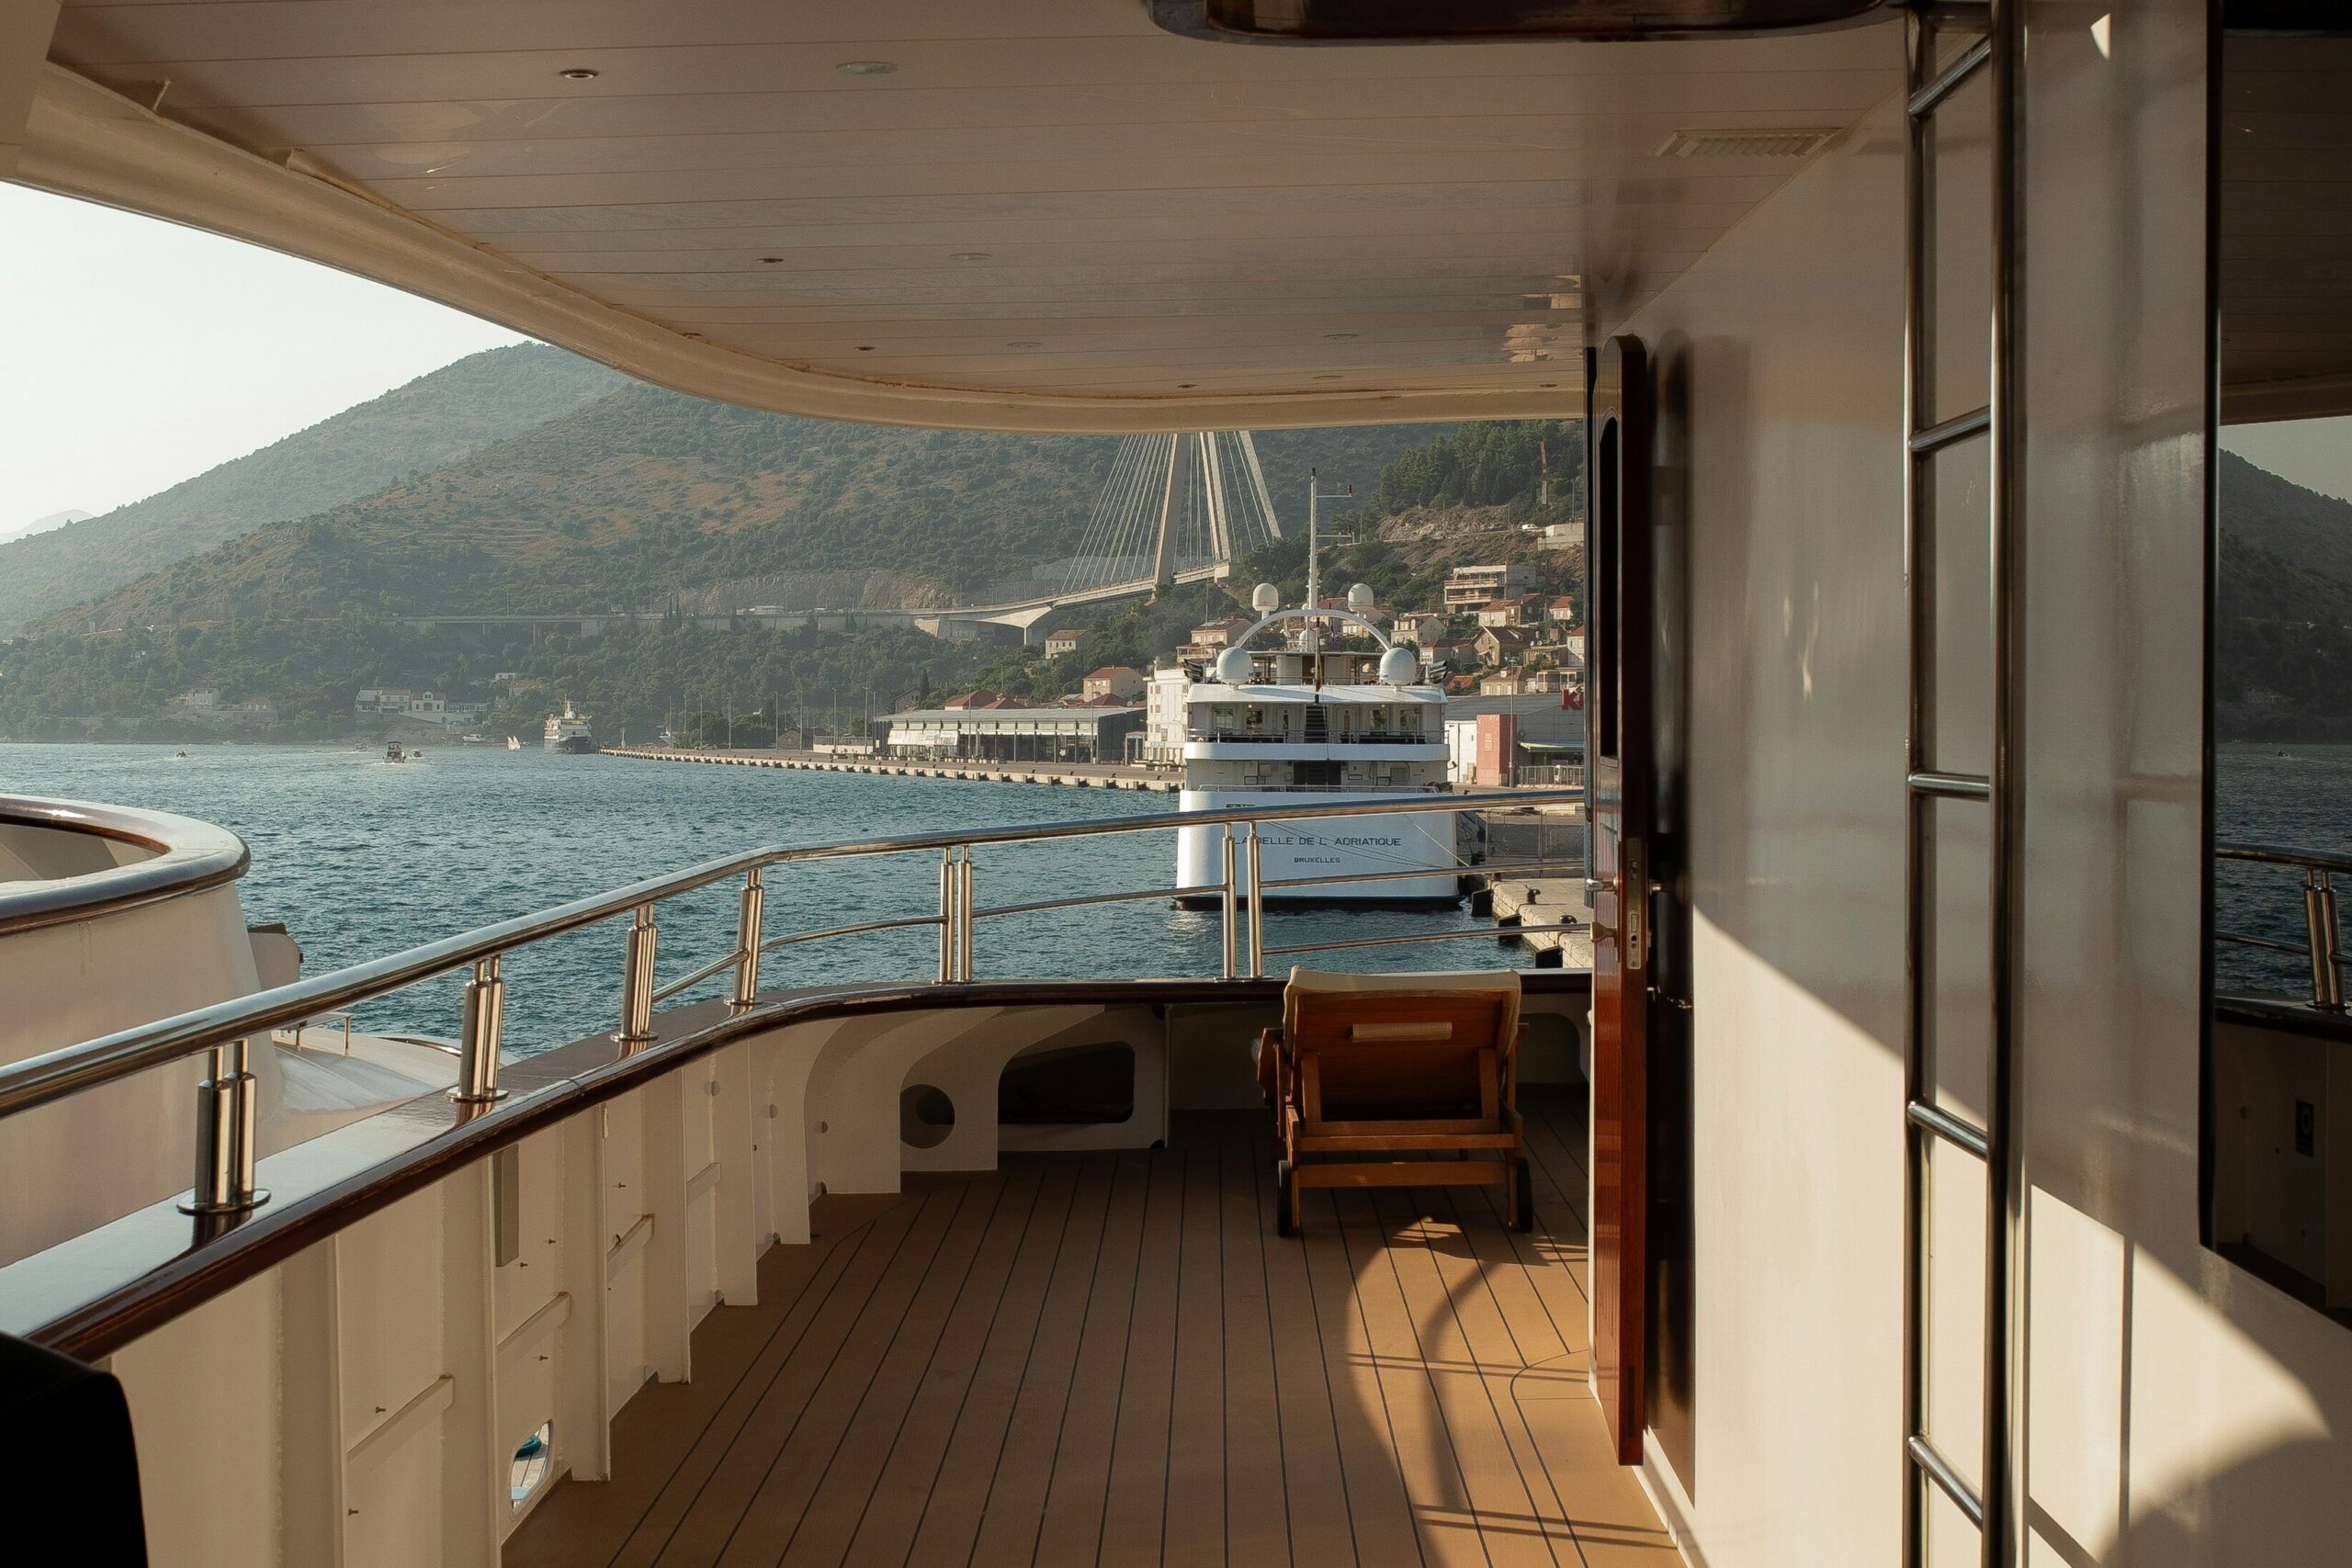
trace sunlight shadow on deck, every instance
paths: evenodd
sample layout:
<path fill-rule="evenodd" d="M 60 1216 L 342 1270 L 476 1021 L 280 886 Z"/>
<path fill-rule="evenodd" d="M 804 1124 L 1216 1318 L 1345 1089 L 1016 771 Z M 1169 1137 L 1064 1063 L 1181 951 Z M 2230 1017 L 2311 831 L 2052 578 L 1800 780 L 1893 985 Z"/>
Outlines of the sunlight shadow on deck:
<path fill-rule="evenodd" d="M 772 1249 L 762 1265 L 762 1307 L 717 1311 L 695 1335 L 694 1383 L 646 1386 L 615 1422 L 615 1480 L 560 1483 L 507 1545 L 508 1564 L 1051 1563 L 1168 1562 L 1423 1563 L 1669 1563 L 1678 1560 L 1634 1476 L 1613 1465 L 1602 1420 L 1586 1388 L 1582 1134 L 1573 1101 L 1530 1092 L 1540 1227 L 1514 1235 L 1482 1189 L 1314 1193 L 1302 1241 L 1274 1235 L 1272 1152 L 1260 1116 L 1186 1116 L 1167 1150 L 1009 1158 L 1001 1172 L 910 1178 L 904 1194 L 821 1199 L 810 1245 Z"/>

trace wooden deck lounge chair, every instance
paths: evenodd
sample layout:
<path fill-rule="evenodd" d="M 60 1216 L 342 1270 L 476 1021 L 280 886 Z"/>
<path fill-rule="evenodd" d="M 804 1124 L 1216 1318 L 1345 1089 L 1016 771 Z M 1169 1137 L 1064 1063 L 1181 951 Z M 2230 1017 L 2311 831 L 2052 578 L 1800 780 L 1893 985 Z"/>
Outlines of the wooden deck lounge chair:
<path fill-rule="evenodd" d="M 1509 1222 L 1522 1232 L 1532 1227 L 1532 1179 L 1514 1096 L 1521 1000 L 1518 976 L 1509 972 L 1351 976 L 1294 968 L 1285 992 L 1283 1028 L 1266 1031 L 1253 1049 L 1260 1083 L 1272 1110 L 1280 1148 L 1278 1230 L 1287 1236 L 1301 1226 L 1301 1191 L 1307 1187 L 1490 1185 L 1504 1188 Z M 1428 1157 L 1451 1152 L 1454 1161 Z"/>

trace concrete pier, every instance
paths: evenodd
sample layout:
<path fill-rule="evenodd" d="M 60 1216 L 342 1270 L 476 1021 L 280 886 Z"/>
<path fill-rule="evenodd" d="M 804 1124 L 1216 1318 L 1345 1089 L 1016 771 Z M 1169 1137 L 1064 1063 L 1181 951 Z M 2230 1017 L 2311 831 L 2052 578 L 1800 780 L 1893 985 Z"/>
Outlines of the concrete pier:
<path fill-rule="evenodd" d="M 704 750 L 607 747 L 605 754 L 639 760 L 915 777 L 1174 793 L 1182 787 L 1175 775 L 1152 770 L 1113 765 L 1063 762 L 1011 763 L 959 759 L 923 761 L 810 752 L 740 750 Z"/>
<path fill-rule="evenodd" d="M 1538 967 L 1590 968 L 1592 961 L 1591 916 L 1580 878 L 1494 879 L 1488 891 L 1499 938 L 1518 941 L 1535 953 Z M 1555 925 L 1575 922 L 1583 929 L 1568 931 L 1534 931 L 1517 936 L 1514 927 Z"/>

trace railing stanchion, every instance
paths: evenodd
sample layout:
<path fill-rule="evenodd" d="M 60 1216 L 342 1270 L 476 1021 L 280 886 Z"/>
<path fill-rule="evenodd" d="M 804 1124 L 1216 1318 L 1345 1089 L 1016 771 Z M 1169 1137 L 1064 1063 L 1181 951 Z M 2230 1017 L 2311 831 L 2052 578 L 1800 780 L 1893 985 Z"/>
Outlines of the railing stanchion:
<path fill-rule="evenodd" d="M 758 989 L 763 929 L 764 890 L 763 867 L 754 866 L 748 871 L 740 906 L 738 953 L 734 991 L 730 1005 L 736 1011 L 745 1010 L 754 1004 Z"/>
<path fill-rule="evenodd" d="M 239 1037 L 209 1049 L 209 1077 L 198 1086 L 198 1121 L 194 1181 L 189 1201 L 179 1205 L 183 1213 L 198 1215 L 220 1215 L 244 1212 L 267 1201 L 269 1194 L 256 1186 L 257 1082 L 248 1068 L 249 1041 Z"/>
<path fill-rule="evenodd" d="M 974 863 L 971 846 L 963 846 L 958 870 L 957 911 L 957 977 L 966 982 L 972 981 L 974 932 L 973 904 Z"/>
<path fill-rule="evenodd" d="M 626 952 L 622 1026 L 613 1037 L 618 1044 L 633 1048 L 650 1043 L 654 1038 L 651 1024 L 658 936 L 654 921 L 654 906 L 649 903 L 637 906 Z"/>
<path fill-rule="evenodd" d="M 2306 868 L 2304 896 L 2312 993 L 2312 1005 L 2319 1010 L 2342 1012 L 2345 1009 L 2338 956 L 2340 940 L 2335 897 L 2329 870 Z"/>
<path fill-rule="evenodd" d="M 955 847 L 943 848 L 940 871 L 939 943 L 938 978 L 943 983 L 954 982 L 956 948 L 956 922 L 957 877 Z"/>
<path fill-rule="evenodd" d="M 1264 923 L 1265 905 L 1262 883 L 1261 840 L 1255 820 L 1247 823 L 1245 853 L 1249 922 L 1250 976 L 1255 978 L 1264 976 Z"/>
<path fill-rule="evenodd" d="M 1222 978 L 1236 978 L 1238 955 L 1238 916 L 1237 842 L 1232 825 L 1227 823 L 1223 829 L 1221 847 L 1222 877 L 1220 901 L 1222 933 Z"/>
<path fill-rule="evenodd" d="M 484 1103 L 504 1098 L 507 1092 L 498 1087 L 503 1021 L 503 981 L 498 954 L 478 961 L 463 989 L 458 1083 L 448 1098 L 461 1103 Z"/>

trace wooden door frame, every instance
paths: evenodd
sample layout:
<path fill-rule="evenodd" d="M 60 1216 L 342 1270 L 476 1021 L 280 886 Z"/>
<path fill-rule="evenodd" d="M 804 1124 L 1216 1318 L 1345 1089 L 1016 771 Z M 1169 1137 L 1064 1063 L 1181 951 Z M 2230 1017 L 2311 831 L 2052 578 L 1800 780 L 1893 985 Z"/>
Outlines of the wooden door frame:
<path fill-rule="evenodd" d="M 1586 567 L 1589 596 L 1588 808 L 1592 829 L 1593 1009 L 1590 1136 L 1591 1380 L 1622 1465 L 1642 1461 L 1649 1363 L 1647 1292 L 1649 955 L 1654 947 L 1645 856 L 1653 839 L 1656 760 L 1651 724 L 1651 637 L 1655 623 L 1651 487 L 1655 407 L 1649 357 L 1640 339 L 1620 334 L 1603 344 L 1589 377 L 1589 491 Z"/>

